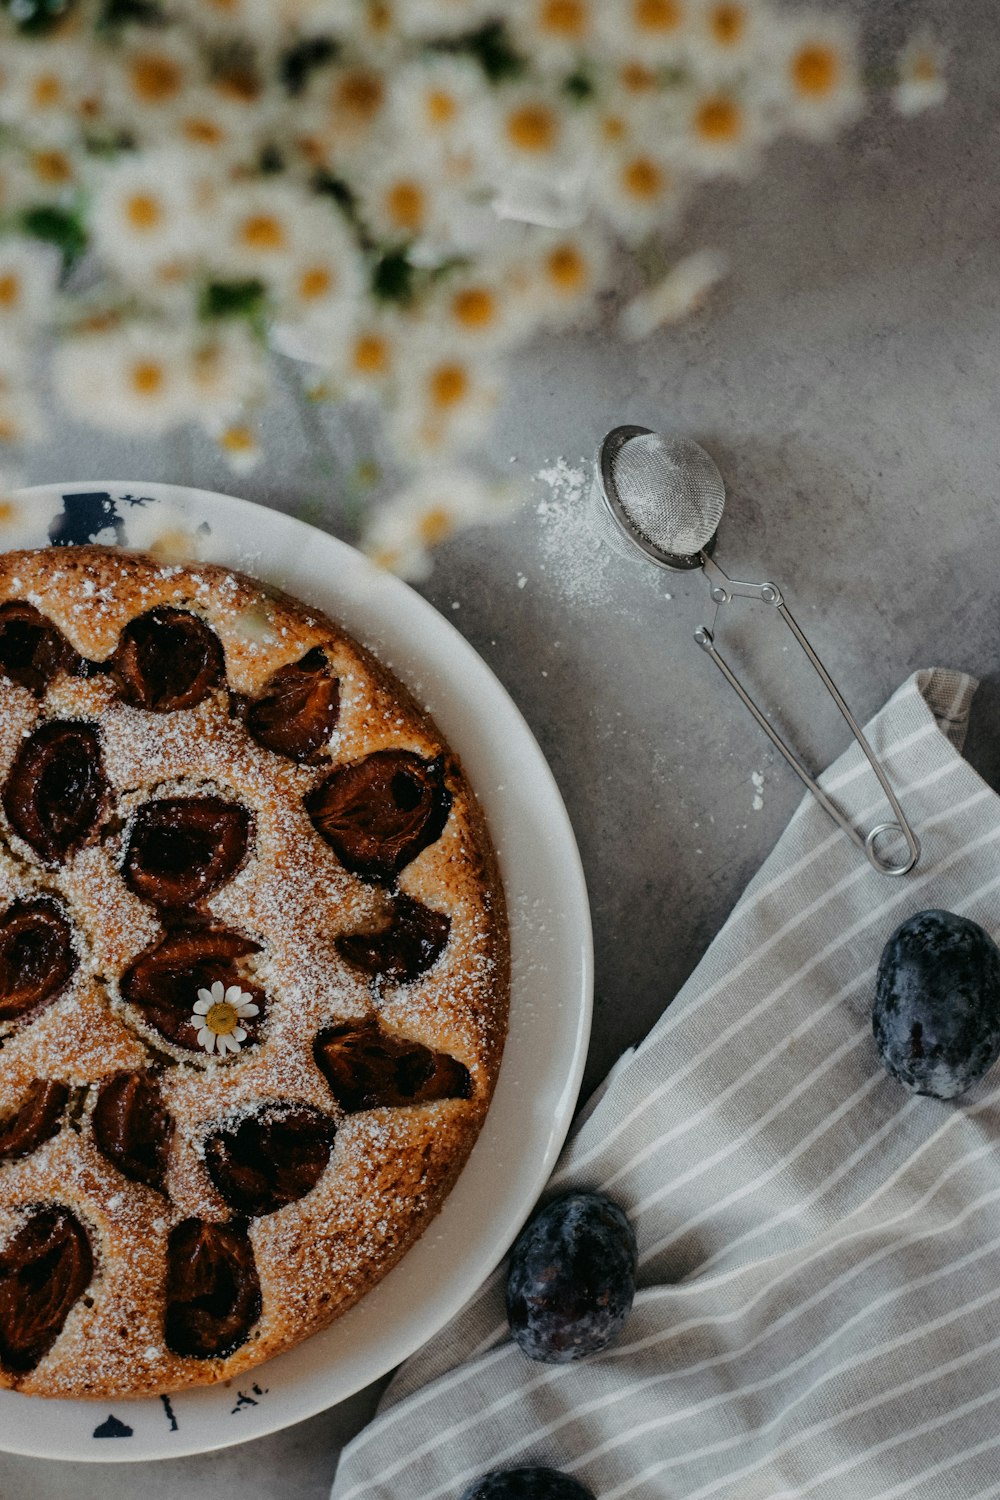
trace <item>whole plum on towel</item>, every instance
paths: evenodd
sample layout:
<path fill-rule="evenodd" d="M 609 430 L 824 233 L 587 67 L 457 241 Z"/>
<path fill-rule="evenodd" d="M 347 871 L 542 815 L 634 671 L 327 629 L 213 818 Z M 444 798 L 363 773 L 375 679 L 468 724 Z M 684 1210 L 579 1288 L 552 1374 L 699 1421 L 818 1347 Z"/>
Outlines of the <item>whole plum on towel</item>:
<path fill-rule="evenodd" d="M 909 918 L 890 936 L 879 962 L 872 1020 L 876 1044 L 885 1069 L 913 1092 L 947 1100 L 962 1094 L 984 1075 L 1000 1055 L 1000 949 L 978 923 L 945 910 L 925 910 Z"/>

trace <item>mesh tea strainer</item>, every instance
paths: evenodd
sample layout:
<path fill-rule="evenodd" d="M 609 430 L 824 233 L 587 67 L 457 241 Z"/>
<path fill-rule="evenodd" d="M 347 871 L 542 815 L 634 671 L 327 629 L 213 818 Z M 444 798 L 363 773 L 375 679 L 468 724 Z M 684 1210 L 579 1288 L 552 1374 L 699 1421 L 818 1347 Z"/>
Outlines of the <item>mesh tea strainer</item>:
<path fill-rule="evenodd" d="M 832 679 L 788 609 L 780 588 L 772 582 L 750 583 L 731 580 L 713 559 L 716 534 L 725 504 L 725 485 L 714 460 L 695 442 L 682 438 L 666 438 L 643 427 L 619 426 L 607 435 L 598 451 L 594 480 L 597 495 L 616 525 L 615 538 L 625 537 L 634 556 L 635 549 L 659 566 L 677 571 L 703 569 L 716 610 L 736 598 L 756 599 L 772 606 L 784 621 L 832 697 L 876 775 L 894 815 L 894 821 L 882 822 L 863 836 L 832 801 L 775 730 L 716 649 L 712 630 L 702 625 L 695 633 L 695 641 L 706 651 L 769 739 L 833 820 L 864 853 L 879 874 L 900 877 L 914 868 L 920 856 L 920 845 L 873 750 Z M 902 837 L 907 847 L 907 856 L 895 862 L 879 854 L 876 844 L 892 836 Z"/>

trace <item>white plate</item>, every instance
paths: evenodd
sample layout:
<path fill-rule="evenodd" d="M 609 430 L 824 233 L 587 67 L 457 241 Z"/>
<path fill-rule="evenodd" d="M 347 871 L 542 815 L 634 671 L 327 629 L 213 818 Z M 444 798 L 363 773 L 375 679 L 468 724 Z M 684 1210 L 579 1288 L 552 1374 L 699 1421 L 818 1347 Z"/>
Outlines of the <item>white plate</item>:
<path fill-rule="evenodd" d="M 463 637 L 417 594 L 339 541 L 284 515 L 226 495 L 166 485 L 98 481 L 23 490 L 0 514 L 0 548 L 94 541 L 142 548 L 175 531 L 189 555 L 243 569 L 321 608 L 376 651 L 426 704 L 463 762 L 483 805 L 500 858 L 510 911 L 513 969 L 511 1021 L 499 1082 L 483 1131 L 454 1190 L 428 1232 L 376 1288 L 330 1328 L 233 1382 L 163 1398 L 102 1402 L 43 1400 L 0 1390 L 0 1451 L 77 1461 L 142 1460 L 200 1453 L 261 1436 L 320 1412 L 378 1378 L 431 1338 L 466 1301 L 498 1262 L 538 1196 L 567 1133 L 580 1085 L 590 1028 L 592 995 L 592 943 L 586 889 L 574 837 L 555 782 L 531 732 L 502 686 Z"/>

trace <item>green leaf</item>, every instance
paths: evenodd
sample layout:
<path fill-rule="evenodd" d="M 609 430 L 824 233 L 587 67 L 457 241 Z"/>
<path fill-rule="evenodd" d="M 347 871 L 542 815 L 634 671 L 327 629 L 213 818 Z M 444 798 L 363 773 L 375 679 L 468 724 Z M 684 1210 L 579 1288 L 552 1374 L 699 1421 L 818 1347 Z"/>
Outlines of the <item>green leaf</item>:
<path fill-rule="evenodd" d="M 515 50 L 503 21 L 488 23 L 478 31 L 455 39 L 435 43 L 436 50 L 467 53 L 477 61 L 491 83 L 499 83 L 522 76 L 527 68 L 527 60 Z"/>
<path fill-rule="evenodd" d="M 87 246 L 88 238 L 83 223 L 76 212 L 51 205 L 38 205 L 22 211 L 19 224 L 25 233 L 34 238 L 54 245 L 61 250 L 65 266 L 69 267 L 82 255 Z"/>
<path fill-rule="evenodd" d="M 303 93 L 313 72 L 336 58 L 340 50 L 339 44 L 329 37 L 319 36 L 304 39 L 283 54 L 279 63 L 280 76 L 289 95 L 294 97 Z"/>
<path fill-rule="evenodd" d="M 402 250 L 393 250 L 383 255 L 373 267 L 371 285 L 373 295 L 379 300 L 403 304 L 411 300 L 414 294 L 415 268 Z"/>
<path fill-rule="evenodd" d="M 241 316 L 257 326 L 262 323 L 266 307 L 266 286 L 256 278 L 234 282 L 213 281 L 206 284 L 202 291 L 199 308 L 200 317 L 210 320 Z"/>
<path fill-rule="evenodd" d="M 165 18 L 164 11 L 155 0 L 104 0 L 97 23 L 98 29 L 109 30 L 130 24 L 145 25 L 161 25 Z"/>
<path fill-rule="evenodd" d="M 77 0 L 2 0 L 2 8 L 10 17 L 19 31 L 26 36 L 43 36 L 57 29 L 75 5 Z"/>
<path fill-rule="evenodd" d="M 565 79 L 563 86 L 564 92 L 577 103 L 586 102 L 597 91 L 593 78 L 583 69 L 581 68 Z"/>

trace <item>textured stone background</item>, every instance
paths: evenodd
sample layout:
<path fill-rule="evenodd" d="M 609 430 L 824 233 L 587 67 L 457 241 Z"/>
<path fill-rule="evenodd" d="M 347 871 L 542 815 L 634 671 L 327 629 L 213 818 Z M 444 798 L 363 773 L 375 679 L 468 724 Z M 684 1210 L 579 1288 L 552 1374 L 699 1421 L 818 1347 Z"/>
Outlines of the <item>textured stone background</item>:
<path fill-rule="evenodd" d="M 1000 457 L 997 79 L 1000 56 L 992 0 L 856 0 L 873 44 L 893 48 L 925 17 L 952 45 L 952 97 L 944 110 L 907 122 L 877 110 L 833 150 L 788 144 L 772 155 L 763 178 L 705 194 L 689 217 L 684 246 L 717 245 L 732 256 L 733 277 L 707 310 L 682 330 L 627 348 L 602 331 L 550 340 L 523 356 L 491 443 L 496 466 L 531 479 L 562 460 L 573 474 L 609 427 L 626 420 L 697 436 L 718 460 L 731 491 L 717 556 L 733 575 L 776 580 L 859 717 L 867 717 L 914 667 L 937 664 L 968 669 L 982 678 L 967 753 L 988 781 L 1000 779 L 997 477 Z M 799 800 L 800 787 L 690 638 L 707 615 L 705 583 L 595 553 L 586 528 L 575 526 L 571 482 L 532 482 L 532 505 L 505 529 L 470 535 L 445 549 L 424 592 L 475 645 L 518 702 L 550 761 L 572 817 L 589 881 L 595 924 L 597 995 L 587 1086 L 594 1085 L 623 1048 L 640 1039 L 698 960 Z M 217 1500 L 318 1500 L 332 1479 L 338 1449 L 374 1408 L 372 1390 L 307 1423 L 221 1454 L 139 1466 L 73 1466 L 0 1456 L 0 1497 L 23 1500 L 162 1500 L 201 1495 Z M 268 460 L 247 480 L 234 480 L 204 442 L 126 443 L 62 426 L 33 458 L 30 480 L 153 479 L 234 491 L 345 534 L 345 517 L 323 448 L 351 467 L 337 424 L 294 402 L 295 371 L 288 367 L 288 390 L 267 417 Z M 815 766 L 842 750 L 848 732 L 775 617 L 749 604 L 720 623 L 717 640 Z M 764 777 L 762 809 L 754 810 L 754 772 Z"/>

